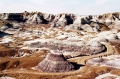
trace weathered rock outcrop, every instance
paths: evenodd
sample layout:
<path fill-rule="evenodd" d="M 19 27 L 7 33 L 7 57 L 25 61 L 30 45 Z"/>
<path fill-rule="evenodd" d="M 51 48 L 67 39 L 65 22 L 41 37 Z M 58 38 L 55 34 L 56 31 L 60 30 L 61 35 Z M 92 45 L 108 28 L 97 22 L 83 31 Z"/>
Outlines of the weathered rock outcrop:
<path fill-rule="evenodd" d="M 97 41 L 90 41 L 89 40 L 88 44 L 87 48 L 88 47 L 90 51 L 88 52 L 91 52 L 93 54 L 99 53 L 106 50 L 106 47 L 104 45 Z"/>
<path fill-rule="evenodd" d="M 64 14 L 60 14 L 56 15 L 54 20 L 52 24 L 51 23 L 51 27 L 65 27 L 66 25 L 73 24 L 74 18 L 74 14 L 68 14 L 62 13 Z"/>
<path fill-rule="evenodd" d="M 26 11 L 22 13 L 4 13 L 0 14 L 0 19 L 5 20 L 9 20 L 21 22 L 25 22 L 29 24 L 47 24 L 47 23 L 51 24 L 51 27 L 65 27 L 67 29 L 71 29 L 78 30 L 89 31 L 87 32 L 92 31 L 99 32 L 101 31 L 113 29 L 119 29 L 120 23 L 120 13 L 118 12 L 112 13 L 108 13 L 101 15 L 96 15 L 80 16 L 75 16 L 74 14 L 70 14 L 64 13 L 56 15 L 48 14 L 40 12 L 28 12 Z M 15 23 L 14 25 L 16 26 Z"/>
<path fill-rule="evenodd" d="M 53 52 L 55 53 L 49 53 L 45 59 L 41 62 L 38 64 L 38 70 L 41 70 L 45 72 L 63 72 L 70 71 L 74 70 L 74 66 L 64 58 L 63 54 L 59 52 L 60 53 L 56 52 Z"/>
<path fill-rule="evenodd" d="M 49 22 L 53 22 L 53 21 L 55 17 L 53 14 L 44 14 L 43 16 L 45 17 L 43 18 Z"/>
<path fill-rule="evenodd" d="M 68 29 L 83 30 L 88 31 L 85 29 L 84 30 L 84 26 L 87 26 L 85 28 L 88 28 L 90 29 L 88 30 L 93 29 L 90 31 L 97 31 L 98 32 L 106 30 L 115 29 L 119 29 L 120 21 L 119 17 L 120 19 L 120 13 L 107 13 L 102 15 L 98 15 L 94 16 L 96 15 L 84 16 L 76 16 L 75 18 L 75 22 L 74 20 L 73 24 L 68 26 L 67 24 L 66 28 Z M 91 29 L 89 26 L 89 25 L 92 27 Z"/>
<path fill-rule="evenodd" d="M 13 28 L 13 26 L 9 23 L 3 21 L 1 22 L 0 23 L 0 31 L 3 32 L 8 29 L 11 28 Z"/>
<path fill-rule="evenodd" d="M 8 20 L 16 21 L 20 22 L 24 22 L 23 13 L 3 13 L 1 19 Z"/>
<path fill-rule="evenodd" d="M 33 15 L 29 18 L 28 19 L 26 23 L 33 24 L 41 24 L 45 23 L 45 25 L 48 21 L 43 18 L 45 17 L 41 14 L 37 13 Z"/>

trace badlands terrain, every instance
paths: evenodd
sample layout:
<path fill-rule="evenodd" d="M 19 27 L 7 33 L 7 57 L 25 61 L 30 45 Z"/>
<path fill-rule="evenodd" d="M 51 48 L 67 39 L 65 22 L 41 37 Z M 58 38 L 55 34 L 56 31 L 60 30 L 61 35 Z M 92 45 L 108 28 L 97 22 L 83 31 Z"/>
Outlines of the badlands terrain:
<path fill-rule="evenodd" d="M 80 16 L 68 13 L 63 13 L 55 15 L 51 14 L 48 14 L 40 12 L 28 12 L 26 11 L 22 13 L 1 13 L 0 16 L 0 79 L 120 79 L 120 32 L 120 12 L 108 13 L 107 13 L 100 15 L 87 15 L 83 16 L 83 15 Z"/>

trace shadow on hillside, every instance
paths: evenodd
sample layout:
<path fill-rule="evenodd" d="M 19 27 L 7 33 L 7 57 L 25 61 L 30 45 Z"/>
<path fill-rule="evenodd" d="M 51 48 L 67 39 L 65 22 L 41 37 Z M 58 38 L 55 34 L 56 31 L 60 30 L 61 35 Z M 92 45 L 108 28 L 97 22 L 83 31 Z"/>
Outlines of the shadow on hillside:
<path fill-rule="evenodd" d="M 2 32 L 0 32 L 0 37 L 8 36 L 9 34 Z"/>
<path fill-rule="evenodd" d="M 73 62 L 70 63 L 76 68 L 73 69 L 77 70 L 81 67 L 86 65 L 78 64 L 77 64 Z"/>

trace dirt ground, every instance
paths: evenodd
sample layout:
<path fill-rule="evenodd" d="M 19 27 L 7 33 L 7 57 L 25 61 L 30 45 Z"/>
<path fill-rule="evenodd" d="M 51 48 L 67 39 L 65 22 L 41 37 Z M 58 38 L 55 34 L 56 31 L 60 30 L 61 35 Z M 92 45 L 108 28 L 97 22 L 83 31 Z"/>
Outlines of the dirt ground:
<path fill-rule="evenodd" d="M 14 41 L 16 43 L 10 43 L 10 45 L 4 44 L 0 44 L 0 77 L 8 76 L 11 77 L 18 79 L 94 79 L 99 75 L 107 73 L 115 74 L 119 76 L 120 76 L 120 69 L 104 66 L 103 67 L 99 66 L 92 66 L 86 65 L 86 61 L 90 59 L 98 57 L 102 57 L 112 55 L 119 55 L 120 51 L 119 50 L 119 44 L 113 43 L 109 44 L 105 44 L 106 48 L 107 46 L 107 51 L 93 55 L 87 56 L 83 56 L 75 57 L 67 59 L 69 62 L 74 63 L 78 65 L 81 65 L 81 67 L 77 68 L 78 69 L 73 71 L 67 72 L 60 72 L 56 73 L 46 72 L 38 71 L 37 68 L 38 63 L 40 63 L 46 56 L 50 51 L 46 49 L 40 50 L 33 50 L 35 51 L 28 49 L 20 49 L 20 46 L 24 46 L 21 44 L 20 43 L 18 48 L 18 43 L 20 42 Z M 36 27 L 27 28 L 27 26 L 24 26 L 23 30 L 32 30 Z M 16 38 L 16 40 L 18 40 L 25 41 L 30 39 L 24 38 L 25 39 Z M 48 26 L 50 25 L 43 25 L 45 24 L 41 25 L 46 28 L 50 27 Z M 41 29 L 40 25 L 39 27 L 38 25 L 38 29 Z M 40 38 L 38 37 L 37 37 L 33 39 Z M 109 78 L 112 79 L 112 78 L 113 77 Z M 113 47 L 114 45 L 114 49 Z"/>

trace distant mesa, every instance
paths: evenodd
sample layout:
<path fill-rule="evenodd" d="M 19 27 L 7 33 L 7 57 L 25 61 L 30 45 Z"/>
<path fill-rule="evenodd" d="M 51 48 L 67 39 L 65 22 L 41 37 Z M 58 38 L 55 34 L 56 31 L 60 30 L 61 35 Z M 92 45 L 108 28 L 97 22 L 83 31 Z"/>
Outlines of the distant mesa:
<path fill-rule="evenodd" d="M 4 13 L 1 15 L 1 19 L 8 20 L 16 21 L 20 22 L 24 22 L 24 20 L 23 13 Z"/>
<path fill-rule="evenodd" d="M 57 51 L 54 51 L 52 54 L 52 52 L 48 54 L 46 58 L 41 62 L 38 64 L 38 70 L 46 72 L 65 72 L 74 70 L 74 66 L 64 58 L 63 54 Z M 54 54 L 54 52 L 55 52 L 55 53 Z"/>
<path fill-rule="evenodd" d="M 26 24 L 49 24 L 52 28 L 61 27 L 65 27 L 67 29 L 78 30 L 82 30 L 88 32 L 100 32 L 106 30 L 115 29 L 119 29 L 120 23 L 120 12 L 108 13 L 101 15 L 84 15 L 86 16 L 80 15 L 75 15 L 71 13 L 63 13 L 55 15 L 51 14 L 44 13 L 40 12 L 28 12 L 26 11 L 22 13 L 1 13 L 0 15 L 0 19 L 4 21 L 11 21 L 14 28 L 17 24 L 17 28 L 18 27 L 22 25 L 19 23 Z"/>

